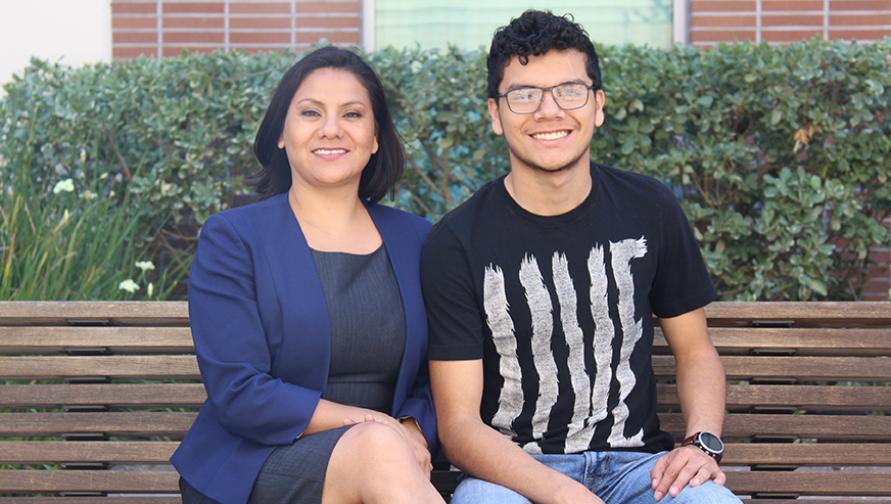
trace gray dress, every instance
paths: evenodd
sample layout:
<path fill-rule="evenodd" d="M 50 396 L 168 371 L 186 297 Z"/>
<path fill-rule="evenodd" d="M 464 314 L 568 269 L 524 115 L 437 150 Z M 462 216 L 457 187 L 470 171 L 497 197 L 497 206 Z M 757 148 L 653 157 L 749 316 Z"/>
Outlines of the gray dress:
<path fill-rule="evenodd" d="M 361 255 L 337 252 L 312 252 L 325 294 L 331 326 L 331 358 L 327 386 L 321 398 L 340 403 L 390 413 L 395 385 L 404 350 L 406 330 L 401 295 L 385 249 L 382 245 L 371 254 Z M 261 469 L 250 497 L 250 503 L 319 503 L 330 456 L 341 435 L 350 428 L 346 426 L 301 437 L 289 445 L 276 448 Z M 211 501 L 180 480 L 184 504 Z"/>

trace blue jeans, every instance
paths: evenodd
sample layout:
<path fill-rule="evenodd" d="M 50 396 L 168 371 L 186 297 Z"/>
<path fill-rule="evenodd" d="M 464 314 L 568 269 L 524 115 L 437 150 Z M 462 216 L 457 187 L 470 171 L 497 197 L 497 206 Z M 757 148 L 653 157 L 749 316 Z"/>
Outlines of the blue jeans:
<path fill-rule="evenodd" d="M 586 452 L 581 454 L 559 455 L 533 455 L 536 460 L 580 482 L 608 504 L 654 504 L 650 473 L 657 459 L 668 452 L 656 454 L 633 452 Z M 451 504 L 530 504 L 529 500 L 517 493 L 499 485 L 467 476 L 462 479 L 451 498 Z M 726 488 L 710 481 L 695 488 L 687 486 L 675 499 L 666 494 L 658 504 L 725 504 L 742 502 Z"/>

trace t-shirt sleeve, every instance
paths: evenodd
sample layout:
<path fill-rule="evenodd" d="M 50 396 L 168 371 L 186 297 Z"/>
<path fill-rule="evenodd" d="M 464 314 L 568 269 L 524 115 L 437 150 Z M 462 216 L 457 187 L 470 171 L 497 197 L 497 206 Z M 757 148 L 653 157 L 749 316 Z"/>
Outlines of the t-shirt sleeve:
<path fill-rule="evenodd" d="M 429 359 L 434 360 L 474 360 L 483 358 L 483 315 L 475 298 L 471 271 L 464 248 L 455 234 L 445 224 L 441 223 L 434 227 L 427 239 L 422 255 L 422 284 L 427 313 L 429 332 Z"/>
<path fill-rule="evenodd" d="M 669 191 L 665 190 L 662 198 L 663 204 L 661 230 L 661 246 L 658 265 L 650 300 L 653 313 L 660 318 L 674 317 L 702 307 L 715 300 L 716 292 L 707 270 L 692 229 L 679 203 Z"/>

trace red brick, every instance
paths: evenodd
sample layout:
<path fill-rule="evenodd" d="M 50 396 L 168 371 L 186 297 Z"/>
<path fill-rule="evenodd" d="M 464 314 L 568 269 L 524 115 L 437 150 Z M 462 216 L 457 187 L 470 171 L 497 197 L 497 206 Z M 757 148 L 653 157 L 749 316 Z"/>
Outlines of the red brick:
<path fill-rule="evenodd" d="M 288 46 L 251 46 L 247 47 L 235 46 L 231 46 L 233 50 L 237 51 L 251 54 L 265 52 L 270 52 L 281 51 L 288 48 Z"/>
<path fill-rule="evenodd" d="M 345 2 L 304 1 L 298 1 L 296 5 L 297 14 L 306 13 L 361 13 L 360 2 L 355 1 Z"/>
<path fill-rule="evenodd" d="M 891 36 L 891 30 L 856 30 L 834 29 L 830 26 L 829 37 L 831 39 L 853 40 L 864 41 L 880 41 L 889 36 Z"/>
<path fill-rule="evenodd" d="M 235 44 L 289 44 L 291 40 L 289 32 L 235 32 L 230 34 L 230 43 Z"/>
<path fill-rule="evenodd" d="M 256 18 L 240 17 L 230 17 L 230 29 L 268 29 L 273 28 L 286 29 L 290 29 L 292 20 L 288 17 L 260 17 Z"/>
<path fill-rule="evenodd" d="M 814 26 L 822 28 L 823 24 L 823 16 L 799 15 L 780 15 L 771 14 L 762 16 L 762 26 L 766 27 L 785 26 Z"/>
<path fill-rule="evenodd" d="M 354 28 L 359 29 L 361 26 L 361 19 L 356 16 L 321 17 L 298 17 L 296 23 L 297 27 L 301 27 L 306 28 L 310 27 L 315 28 Z"/>
<path fill-rule="evenodd" d="M 864 301 L 887 301 L 891 300 L 891 296 L 887 291 L 883 293 L 878 291 L 874 292 L 864 292 L 860 298 Z"/>
<path fill-rule="evenodd" d="M 762 40 L 766 42 L 790 42 L 807 40 L 822 37 L 822 30 L 805 30 L 801 31 L 762 31 Z"/>
<path fill-rule="evenodd" d="M 112 1 L 111 5 L 113 14 L 126 13 L 131 13 L 154 14 L 157 10 L 157 6 L 155 2 L 133 2 L 135 3 L 128 2 Z"/>
<path fill-rule="evenodd" d="M 830 0 L 830 11 L 849 10 L 888 10 L 890 9 L 888 0 Z"/>
<path fill-rule="evenodd" d="M 224 44 L 225 37 L 223 32 L 201 32 L 197 31 L 187 32 L 169 32 L 165 31 L 163 35 L 163 40 L 164 44 L 190 44 L 194 43 L 211 44 Z"/>
<path fill-rule="evenodd" d="M 762 11 L 823 11 L 823 0 L 787 0 L 783 1 L 773 0 L 764 0 L 762 6 Z"/>
<path fill-rule="evenodd" d="M 333 43 L 356 44 L 360 43 L 360 36 L 359 32 L 334 32 L 313 31 L 309 32 L 297 32 L 297 42 L 313 44 L 319 41 L 323 38 Z"/>
<path fill-rule="evenodd" d="M 694 0 L 690 3 L 691 13 L 706 12 L 716 12 L 749 11 L 754 12 L 756 8 L 754 0 L 726 1 L 704 1 Z"/>
<path fill-rule="evenodd" d="M 172 46 L 164 47 L 163 52 L 163 57 L 179 56 L 182 52 L 197 53 L 204 53 L 211 52 L 218 49 L 221 49 L 221 47 L 212 46 L 204 47 L 190 47 Z"/>
<path fill-rule="evenodd" d="M 172 2 L 168 0 L 163 2 L 163 11 L 165 14 L 170 13 L 224 13 L 224 4 L 221 2 L 206 3 L 196 2 Z"/>
<path fill-rule="evenodd" d="M 127 29 L 140 29 L 157 28 L 157 16 L 131 17 L 120 15 L 114 15 L 112 19 L 112 30 Z"/>
<path fill-rule="evenodd" d="M 727 42 L 741 40 L 755 41 L 755 34 L 754 30 L 720 30 L 718 31 L 693 31 L 690 35 L 692 42 Z"/>
<path fill-rule="evenodd" d="M 144 56 L 153 58 L 157 56 L 157 47 L 145 46 L 147 47 L 122 47 L 118 46 L 113 48 L 113 59 L 132 59 L 140 56 Z"/>
<path fill-rule="evenodd" d="M 261 3 L 243 2 L 239 2 L 231 2 L 229 7 L 230 13 L 248 13 L 252 14 L 269 13 L 282 13 L 289 14 L 291 8 L 290 1 L 280 2 L 267 2 Z"/>
<path fill-rule="evenodd" d="M 756 20 L 754 16 L 694 16 L 691 21 L 692 27 L 696 28 L 703 27 L 745 27 L 754 28 Z"/>
<path fill-rule="evenodd" d="M 212 29 L 221 29 L 225 28 L 225 21 L 224 17 L 209 16 L 205 17 L 189 17 L 163 16 L 163 29 L 174 28 Z"/>
<path fill-rule="evenodd" d="M 872 26 L 891 25 L 891 11 L 887 14 L 861 15 L 840 15 L 834 14 L 830 16 L 830 26 Z"/>
<path fill-rule="evenodd" d="M 153 44 L 157 42 L 157 31 L 145 32 L 114 31 L 112 35 L 112 40 L 113 44 L 147 43 Z"/>

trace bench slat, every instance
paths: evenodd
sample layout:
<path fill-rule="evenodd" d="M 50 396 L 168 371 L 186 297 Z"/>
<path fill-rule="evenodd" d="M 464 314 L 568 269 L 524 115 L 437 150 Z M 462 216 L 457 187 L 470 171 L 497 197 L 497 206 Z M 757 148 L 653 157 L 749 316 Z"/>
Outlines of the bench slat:
<path fill-rule="evenodd" d="M 89 470 L 67 471 L 13 470 L 0 470 L 0 487 L 10 492 L 94 491 L 117 492 L 178 492 L 178 474 L 174 471 L 130 471 L 120 470 L 99 471 Z M 732 471 L 727 473 L 728 481 L 727 486 L 739 494 L 760 493 L 797 493 L 805 495 L 823 495 L 878 496 L 891 494 L 891 480 L 887 474 L 857 471 L 843 472 L 782 472 L 766 471 L 738 472 Z"/>
<path fill-rule="evenodd" d="M 794 321 L 801 326 L 810 326 L 817 325 L 825 327 L 838 326 L 848 327 L 880 325 L 891 326 L 891 302 L 806 302 L 713 302 L 704 309 L 711 325 L 715 326 L 756 321 Z"/>
<path fill-rule="evenodd" d="M 97 356 L 81 357 L 59 356 L 22 356 L 0 357 L 0 379 L 25 379 L 104 376 L 130 378 L 165 378 L 200 379 L 195 356 L 187 355 L 153 356 Z M 874 380 L 891 381 L 891 366 L 886 359 L 862 357 L 754 357 L 729 356 L 721 357 L 728 379 L 744 379 L 756 377 L 777 377 L 813 380 Z M 675 369 L 673 356 L 653 356 L 653 368 L 657 376 L 673 377 Z"/>
<path fill-rule="evenodd" d="M 200 379 L 196 358 L 192 355 L 148 356 L 95 356 L 83 357 L 61 356 L 22 356 L 0 357 L 0 378 L 17 379 L 80 377 L 104 376 L 109 377 L 159 379 Z"/>
<path fill-rule="evenodd" d="M 0 463 L 13 464 L 65 463 L 78 462 L 94 462 L 142 464 L 166 464 L 178 445 L 178 442 L 148 441 L 104 441 L 100 442 L 56 441 L 15 441 L 11 442 L 0 442 Z M 860 443 L 828 443 L 824 444 L 810 443 L 797 444 L 757 443 L 728 443 L 724 465 L 811 465 L 834 466 L 854 465 L 859 466 L 891 466 L 888 456 L 891 446 Z"/>
<path fill-rule="evenodd" d="M 788 407 L 826 411 L 870 411 L 891 409 L 891 387 L 846 386 L 796 385 L 734 385 L 727 385 L 726 403 L 729 408 L 752 407 Z M 658 403 L 662 405 L 679 406 L 676 385 L 658 384 L 657 389 Z"/>
<path fill-rule="evenodd" d="M 68 349 L 87 347 L 92 348 L 106 348 L 115 353 L 194 353 L 190 329 L 186 327 L 63 327 L 56 326 L 40 327 L 26 327 L 22 326 L 10 327 L 0 326 L 0 354 L 16 354 L 61 353 Z"/>
<path fill-rule="evenodd" d="M 891 381 L 891 366 L 887 359 L 867 357 L 761 357 L 725 356 L 721 358 L 728 379 L 771 378 L 793 378 L 805 380 L 856 380 L 869 381 L 874 380 Z M 675 377 L 674 357 L 670 356 L 653 356 L 653 368 L 656 376 Z"/>
<path fill-rule="evenodd" d="M 105 433 L 113 435 L 150 436 L 167 436 L 180 438 L 191 425 L 197 413 L 163 412 L 111 412 L 89 413 L 77 412 L 79 413 L 0 413 L 0 435 L 24 436 L 55 435 L 70 433 Z"/>
<path fill-rule="evenodd" d="M 108 323 L 115 325 L 169 326 L 188 326 L 188 307 L 185 301 L 121 301 L 117 302 L 101 301 L 2 301 L 0 305 L 0 325 L 66 325 L 70 322 L 81 322 L 90 321 Z"/>
<path fill-rule="evenodd" d="M 98 497 L 0 497 L 0 504 L 182 504 L 181 498 L 177 495 L 170 495 L 162 496 L 120 496 Z"/>
<path fill-rule="evenodd" d="M 851 415 L 794 415 L 772 414 L 730 414 L 725 417 L 723 437 L 730 439 L 749 438 L 753 436 L 787 436 L 825 440 L 872 440 L 891 441 L 891 416 Z M 683 416 L 679 413 L 660 413 L 659 417 L 663 429 L 679 437 L 683 435 L 685 427 Z"/>
<path fill-rule="evenodd" d="M 86 385 L 64 384 L 16 385 L 0 385 L 0 407 L 51 407 L 65 405 L 161 406 L 190 407 L 203 405 L 206 395 L 203 384 L 197 383 L 177 383 L 175 384 L 92 384 Z"/>
<path fill-rule="evenodd" d="M 68 433 L 106 433 L 114 435 L 155 436 L 181 437 L 191 424 L 196 414 L 191 412 L 108 412 L 90 413 L 78 412 L 74 413 L 0 413 L 0 435 L 15 436 L 58 435 Z M 746 438 L 757 435 L 797 436 L 803 438 L 818 438 L 822 440 L 876 440 L 891 441 L 891 416 L 851 415 L 792 415 L 770 414 L 730 414 L 725 418 L 724 435 L 727 439 Z M 661 413 L 659 417 L 664 429 L 678 436 L 684 432 L 684 422 L 681 413 Z"/>
<path fill-rule="evenodd" d="M 17 464 L 60 463 L 85 462 L 129 463 L 166 463 L 179 444 L 175 442 L 144 441 L 140 442 L 79 442 L 33 441 L 31 442 L 0 442 L 0 463 Z"/>
<path fill-rule="evenodd" d="M 760 464 L 789 465 L 856 466 L 891 466 L 889 456 L 891 445 L 884 445 L 868 443 L 734 443 L 728 443 L 722 465 L 756 465 Z"/>
<path fill-rule="evenodd" d="M 0 386 L 0 407 L 50 407 L 66 405 L 159 406 L 195 407 L 202 405 L 207 396 L 201 383 L 177 383 L 173 384 L 93 384 L 85 385 L 63 384 L 15 385 Z M 729 385 L 727 389 L 727 405 L 732 408 L 759 406 L 788 406 L 833 411 L 853 410 L 858 411 L 870 411 L 891 408 L 891 387 L 853 387 L 806 385 Z M 656 385 L 660 405 L 679 406 L 675 385 Z"/>
<path fill-rule="evenodd" d="M 38 327 L 16 326 L 0 326 L 0 354 L 49 353 L 59 353 L 67 349 L 82 347 L 108 347 L 112 352 L 129 353 L 139 352 L 190 353 L 194 351 L 190 331 L 187 327 L 78 327 L 56 326 Z M 751 328 L 716 327 L 709 330 L 715 346 L 723 353 L 732 352 L 747 352 L 753 349 L 769 350 L 786 349 L 796 349 L 799 355 L 888 355 L 891 351 L 891 329 L 859 328 L 851 329 L 801 328 Z M 658 350 L 668 349 L 661 330 L 656 328 L 654 346 Z"/>
<path fill-rule="evenodd" d="M 727 486 L 739 494 L 762 493 L 795 493 L 804 495 L 867 496 L 886 496 L 891 494 L 891 479 L 887 473 L 856 471 L 833 472 L 827 471 L 812 472 L 760 471 L 743 472 L 727 471 Z"/>
<path fill-rule="evenodd" d="M 740 327 L 710 327 L 709 332 L 713 343 L 722 355 L 749 353 L 753 350 L 782 350 L 795 349 L 797 355 L 825 355 L 848 356 L 887 355 L 891 354 L 891 328 L 768 328 Z M 658 352 L 667 352 L 667 344 L 660 329 L 656 327 L 654 337 L 654 349 Z"/>
<path fill-rule="evenodd" d="M 0 302 L 0 325 L 64 325 L 71 320 L 91 320 L 108 321 L 122 325 L 188 325 L 188 304 L 182 301 L 162 302 L 135 301 L 127 302 L 85 301 L 47 301 L 13 302 Z M 706 307 L 706 314 L 712 324 L 717 325 L 740 322 L 790 320 L 805 324 L 818 324 L 829 325 L 834 322 L 852 326 L 859 324 L 873 325 L 878 324 L 891 325 L 891 308 L 887 302 L 760 302 L 756 303 L 734 302 L 714 302 Z"/>
<path fill-rule="evenodd" d="M 0 470 L 0 487 L 6 492 L 46 492 L 69 491 L 130 492 L 179 492 L 178 483 L 179 474 L 172 470 L 132 471 L 119 470 Z"/>

